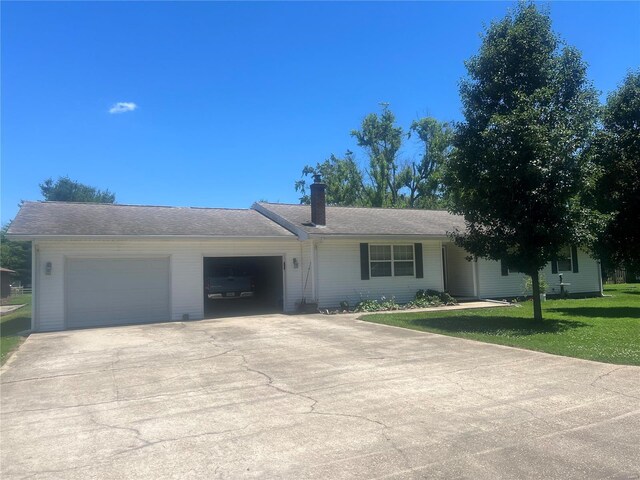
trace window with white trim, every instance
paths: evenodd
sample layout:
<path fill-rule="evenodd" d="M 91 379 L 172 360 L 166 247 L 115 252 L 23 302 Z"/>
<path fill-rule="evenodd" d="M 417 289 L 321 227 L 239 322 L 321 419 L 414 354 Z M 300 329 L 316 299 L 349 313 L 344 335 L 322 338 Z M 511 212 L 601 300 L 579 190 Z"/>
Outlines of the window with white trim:
<path fill-rule="evenodd" d="M 370 245 L 369 250 L 371 277 L 410 276 L 414 276 L 415 272 L 415 264 L 414 245 L 409 244 L 407 245 Z"/>
<path fill-rule="evenodd" d="M 566 246 L 559 251 L 557 262 L 558 272 L 570 272 L 573 270 L 571 249 L 570 246 Z"/>

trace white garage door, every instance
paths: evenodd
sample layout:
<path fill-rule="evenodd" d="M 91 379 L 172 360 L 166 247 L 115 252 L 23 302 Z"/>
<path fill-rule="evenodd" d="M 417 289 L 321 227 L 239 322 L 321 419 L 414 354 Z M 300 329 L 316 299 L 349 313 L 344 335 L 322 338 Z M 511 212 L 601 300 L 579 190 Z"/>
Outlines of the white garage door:
<path fill-rule="evenodd" d="M 66 259 L 66 327 L 71 328 L 165 321 L 170 319 L 170 274 L 168 258 L 112 258 L 108 259 Z"/>

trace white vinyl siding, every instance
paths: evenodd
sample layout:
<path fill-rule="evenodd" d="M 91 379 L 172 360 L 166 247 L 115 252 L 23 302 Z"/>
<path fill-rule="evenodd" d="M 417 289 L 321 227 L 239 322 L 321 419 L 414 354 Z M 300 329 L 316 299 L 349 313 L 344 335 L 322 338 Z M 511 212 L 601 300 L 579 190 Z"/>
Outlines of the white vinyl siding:
<path fill-rule="evenodd" d="M 33 327 L 35 331 L 64 330 L 66 317 L 65 296 L 65 267 L 68 259 L 79 258 L 94 259 L 105 258 L 136 259 L 154 257 L 168 257 L 170 273 L 170 320 L 177 321 L 187 316 L 191 319 L 199 319 L 204 317 L 203 257 L 233 256 L 281 256 L 286 266 L 284 274 L 284 311 L 295 312 L 296 304 L 304 298 L 309 302 L 316 300 L 321 308 L 337 307 L 341 301 L 348 301 L 352 306 L 362 299 L 394 298 L 400 303 L 410 301 L 419 289 L 443 290 L 442 242 L 435 240 L 424 240 L 422 244 L 424 278 L 415 278 L 415 252 L 413 252 L 413 275 L 391 277 L 373 277 L 368 280 L 361 280 L 360 257 L 360 243 L 377 244 L 366 238 L 342 239 L 317 239 L 301 242 L 294 238 L 273 239 L 154 239 L 133 238 L 113 240 L 39 240 L 34 242 L 33 282 L 35 287 Z M 522 295 L 523 274 L 501 275 L 500 263 L 480 259 L 477 263 L 478 296 L 482 298 L 496 298 Z M 447 242 L 447 254 L 449 289 L 453 295 L 471 296 L 473 289 L 473 263 L 466 261 L 464 251 Z M 578 250 L 579 273 L 563 272 L 564 282 L 572 284 L 566 288 L 571 293 L 600 291 L 598 263 L 584 252 Z M 552 273 L 549 264 L 544 271 L 549 287 L 548 293 L 558 293 L 558 275 Z M 385 240 L 385 245 L 400 246 L 399 252 L 415 242 L 404 241 L 390 242 Z M 51 265 L 51 275 L 45 274 L 48 261 Z M 294 268 L 293 258 L 298 260 L 299 268 Z"/>
<path fill-rule="evenodd" d="M 37 316 L 34 320 L 35 331 L 46 331 L 61 330 L 65 328 L 65 262 L 67 258 L 118 258 L 169 257 L 171 274 L 170 291 L 171 320 L 181 320 L 185 314 L 191 319 L 200 319 L 204 317 L 203 257 L 224 256 L 282 256 L 287 265 L 284 274 L 284 311 L 291 312 L 295 310 L 295 305 L 302 297 L 302 268 L 293 268 L 292 261 L 301 256 L 300 243 L 295 239 L 166 239 L 135 239 L 127 240 L 39 240 L 34 243 L 38 251 L 35 271 L 37 290 Z M 52 268 L 51 275 L 45 275 L 45 264 L 51 261 Z"/>
<path fill-rule="evenodd" d="M 526 276 L 522 273 L 511 273 L 505 277 L 501 275 L 500 262 L 478 259 L 479 294 L 480 298 L 494 298 L 520 296 L 524 295 L 523 286 Z M 563 272 L 563 281 L 572 284 L 565 289 L 570 293 L 591 293 L 600 291 L 600 286 L 598 268 L 598 262 L 583 251 L 578 248 L 578 260 L 579 272 L 575 274 L 571 271 Z M 559 293 L 559 276 L 551 272 L 551 265 L 549 262 L 542 271 L 548 285 L 547 294 Z"/>
<path fill-rule="evenodd" d="M 302 287 L 302 297 L 305 301 L 310 303 L 315 301 L 315 294 L 314 290 L 315 280 L 315 272 L 313 268 L 313 263 L 312 259 L 314 252 L 313 242 L 309 240 L 300 243 L 300 259 Z"/>
<path fill-rule="evenodd" d="M 474 293 L 473 270 L 473 263 L 465 258 L 470 255 L 463 249 L 451 243 L 447 243 L 445 247 L 446 250 L 448 290 L 451 295 L 456 296 L 472 297 L 476 295 Z"/>
<path fill-rule="evenodd" d="M 79 258 L 68 258 L 65 265 L 66 327 L 71 328 L 168 321 L 170 317 L 170 280 L 169 257 L 160 258 L 101 258 L 95 259 Z"/>
<path fill-rule="evenodd" d="M 441 245 L 440 241 L 423 241 L 423 262 L 424 278 L 416 278 L 415 275 L 392 277 L 372 277 L 368 280 L 361 280 L 360 255 L 360 242 L 369 243 L 370 248 L 377 244 L 365 238 L 351 240 L 325 239 L 317 243 L 318 263 L 318 300 L 320 308 L 331 308 L 339 305 L 341 301 L 348 301 L 351 306 L 364 299 L 395 298 L 397 302 L 402 303 L 412 300 L 419 289 L 428 289 L 443 290 Z M 385 245 L 408 245 L 404 242 L 386 242 Z"/>

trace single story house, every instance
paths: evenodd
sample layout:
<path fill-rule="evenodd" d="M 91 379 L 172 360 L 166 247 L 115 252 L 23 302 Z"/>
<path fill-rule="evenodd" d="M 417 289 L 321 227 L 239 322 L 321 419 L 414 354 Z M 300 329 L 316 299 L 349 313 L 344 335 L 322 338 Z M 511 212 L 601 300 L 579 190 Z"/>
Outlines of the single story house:
<path fill-rule="evenodd" d="M 418 289 L 448 291 L 452 296 L 476 298 L 502 298 L 522 295 L 524 275 L 487 260 L 467 261 L 468 253 L 453 244 L 446 233 L 465 226 L 462 218 L 443 211 L 339 207 L 325 206 L 325 185 L 317 181 L 311 187 L 311 206 L 258 202 L 249 209 L 196 208 L 53 202 L 25 202 L 7 232 L 10 239 L 32 241 L 33 301 L 32 330 L 39 331 L 148 322 L 195 319 L 255 303 L 259 311 L 295 312 L 302 304 L 317 304 L 319 308 L 332 308 L 346 301 L 352 306 L 362 299 L 393 297 L 399 302 L 411 301 Z M 602 293 L 599 264 L 580 249 L 567 247 L 566 257 L 544 269 L 551 293 L 559 293 L 558 273 L 562 273 L 571 293 Z M 212 300 L 207 294 L 208 284 L 223 265 L 227 271 L 250 272 L 256 297 Z"/>

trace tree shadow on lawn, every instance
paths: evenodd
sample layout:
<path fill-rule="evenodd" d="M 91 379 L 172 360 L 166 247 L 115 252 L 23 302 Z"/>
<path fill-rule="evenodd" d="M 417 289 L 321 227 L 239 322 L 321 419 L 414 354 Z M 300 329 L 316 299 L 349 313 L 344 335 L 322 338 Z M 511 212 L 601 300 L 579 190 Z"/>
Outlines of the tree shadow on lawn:
<path fill-rule="evenodd" d="M 553 319 L 546 319 L 541 322 L 536 322 L 532 318 L 512 317 L 481 317 L 469 315 L 471 316 L 462 316 L 438 318 L 422 318 L 408 321 L 411 325 L 428 329 L 435 329 L 446 332 L 455 333 L 482 333 L 490 335 L 501 335 L 524 336 L 545 333 L 557 333 L 587 326 L 584 322 Z"/>
<path fill-rule="evenodd" d="M 640 295 L 640 290 L 630 289 L 626 289 L 628 290 L 621 290 L 620 293 L 627 294 L 636 295 Z"/>
<path fill-rule="evenodd" d="M 559 313 L 565 316 L 575 316 L 591 318 L 625 318 L 640 319 L 640 307 L 613 307 L 596 306 L 592 307 L 578 307 L 558 308 L 560 307 L 545 309 L 549 312 Z"/>
<path fill-rule="evenodd" d="M 27 330 L 31 328 L 31 319 L 28 315 L 26 316 L 18 316 L 2 322 L 0 325 L 0 336 L 5 337 L 10 336 L 22 331 Z"/>

